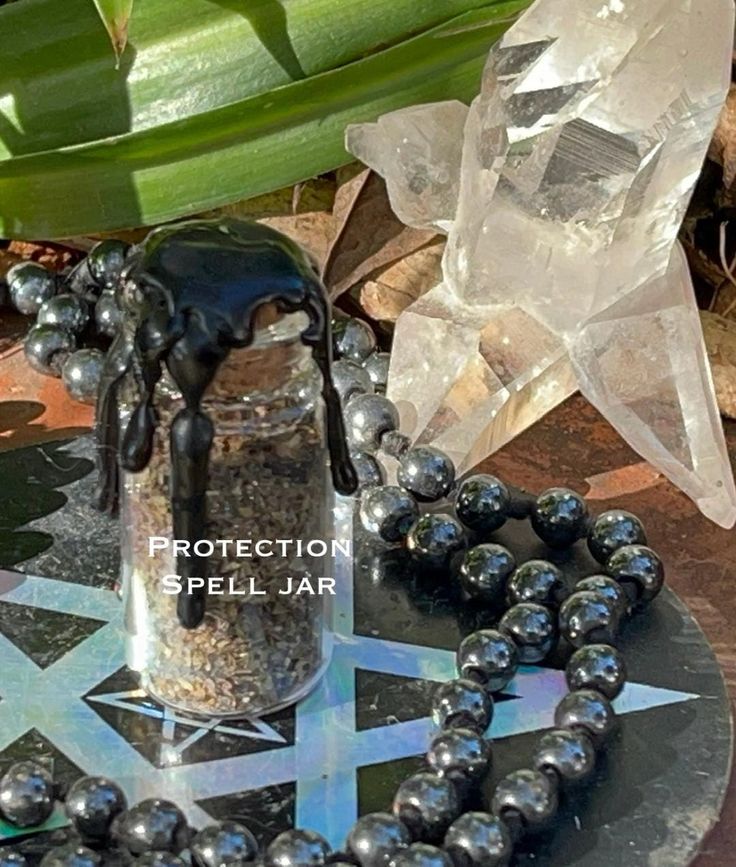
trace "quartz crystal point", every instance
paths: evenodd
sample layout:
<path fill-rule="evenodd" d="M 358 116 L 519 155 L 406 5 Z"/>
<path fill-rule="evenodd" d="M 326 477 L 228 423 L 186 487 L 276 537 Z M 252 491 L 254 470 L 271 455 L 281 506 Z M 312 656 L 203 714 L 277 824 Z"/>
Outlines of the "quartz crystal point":
<path fill-rule="evenodd" d="M 491 51 L 479 94 L 466 114 L 451 102 L 406 109 L 348 130 L 348 149 L 386 177 L 394 209 L 408 224 L 443 228 L 448 234 L 442 282 L 404 312 L 397 322 L 387 394 L 400 406 L 402 430 L 419 443 L 436 445 L 451 454 L 463 472 L 516 435 L 579 388 L 635 449 L 693 499 L 705 515 L 725 527 L 736 523 L 736 494 L 687 266 L 676 237 L 730 81 L 734 0 L 538 0 Z"/>

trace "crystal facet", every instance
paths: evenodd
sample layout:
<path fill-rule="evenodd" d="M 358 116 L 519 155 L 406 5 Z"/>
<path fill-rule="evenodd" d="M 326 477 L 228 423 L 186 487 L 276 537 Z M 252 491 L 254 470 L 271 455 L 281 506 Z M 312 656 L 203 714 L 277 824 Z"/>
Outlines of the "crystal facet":
<path fill-rule="evenodd" d="M 434 445 L 451 455 L 461 473 L 512 438 L 579 388 L 636 450 L 692 498 L 704 514 L 725 527 L 736 523 L 736 496 L 687 265 L 675 239 L 730 80 L 734 6 L 730 0 L 538 0 L 490 52 L 479 94 L 466 115 L 452 102 L 406 109 L 348 130 L 348 148 L 386 177 L 395 212 L 410 225 L 441 228 L 449 233 L 441 283 L 407 309 L 397 322 L 388 391 L 401 410 L 401 429 L 419 444 Z"/>

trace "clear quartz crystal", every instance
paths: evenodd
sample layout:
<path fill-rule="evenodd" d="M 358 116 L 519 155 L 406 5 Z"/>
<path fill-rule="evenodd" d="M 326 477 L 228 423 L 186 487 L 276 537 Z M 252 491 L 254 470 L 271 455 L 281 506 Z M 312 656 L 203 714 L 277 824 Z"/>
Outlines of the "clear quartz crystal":
<path fill-rule="evenodd" d="M 348 147 L 386 177 L 395 211 L 408 223 L 447 229 L 443 282 L 404 311 L 397 323 L 388 392 L 402 410 L 402 430 L 418 442 L 437 444 L 466 469 L 505 443 L 579 388 L 635 449 L 691 497 L 705 515 L 725 527 L 736 523 L 736 496 L 687 265 L 675 240 L 730 81 L 734 4 L 726 0 L 538 0 L 490 52 L 479 95 L 465 116 L 450 102 L 404 110 L 348 130 Z M 447 197 L 456 190 L 453 213 Z"/>

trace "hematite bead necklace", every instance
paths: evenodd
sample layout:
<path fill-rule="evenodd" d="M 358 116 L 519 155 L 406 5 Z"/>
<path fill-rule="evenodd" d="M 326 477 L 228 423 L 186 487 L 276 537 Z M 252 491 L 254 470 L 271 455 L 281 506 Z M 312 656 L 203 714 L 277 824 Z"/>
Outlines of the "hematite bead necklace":
<path fill-rule="evenodd" d="M 401 782 L 389 811 L 359 817 L 348 835 L 345 852 L 331 852 L 327 841 L 315 832 L 296 829 L 279 834 L 261 856 L 267 867 L 318 867 L 345 862 L 363 867 L 494 867 L 507 864 L 520 837 L 552 822 L 564 789 L 588 778 L 617 721 L 611 702 L 622 692 L 627 666 L 614 644 L 622 618 L 652 602 L 664 584 L 661 558 L 648 546 L 641 522 L 628 512 L 613 510 L 591 519 L 583 497 L 567 489 L 553 488 L 536 497 L 512 493 L 501 480 L 486 474 L 473 475 L 455 486 L 455 468 L 447 455 L 432 447 L 414 447 L 397 431 L 398 414 L 386 397 L 360 390 L 377 386 L 386 364 L 374 364 L 379 371 L 369 380 L 347 367 L 345 379 L 353 383 L 344 409 L 362 483 L 360 518 L 365 527 L 388 544 L 404 543 L 421 566 L 446 569 L 454 558 L 461 560 L 456 576 L 467 596 L 495 606 L 504 599 L 507 606 L 496 627 L 480 629 L 464 638 L 457 651 L 457 678 L 440 686 L 433 697 L 432 716 L 439 729 L 426 753 L 426 768 Z M 113 845 L 149 867 L 176 867 L 184 863 L 179 856 L 187 848 L 196 867 L 250 864 L 259 858 L 254 836 L 238 822 L 222 822 L 192 834 L 181 811 L 171 802 L 152 798 L 129 808 L 119 787 L 105 778 L 85 777 L 73 784 L 64 806 L 79 838 L 46 854 L 41 867 L 100 867 L 102 851 Z M 554 712 L 555 728 L 539 738 L 528 767 L 513 771 L 497 783 L 487 812 L 463 809 L 492 765 L 491 745 L 485 734 L 493 720 L 493 697 L 513 679 L 520 664 L 538 664 L 550 654 L 561 637 L 575 648 L 566 666 L 567 693 Z M 505 547 L 488 541 L 468 547 L 468 537 L 493 533 L 508 520 L 528 518 L 537 535 L 552 548 L 565 548 L 586 537 L 590 551 L 606 572 L 581 579 L 568 596 L 560 569 L 544 559 L 519 564 Z M 53 808 L 53 783 L 47 771 L 35 762 L 18 762 L 0 779 L 0 812 L 7 821 L 26 829 L 45 822 Z M 375 341 L 364 323 L 349 320 L 337 331 L 336 350 L 358 370 L 374 353 Z M 374 453 L 380 449 L 399 459 L 398 486 L 387 486 Z M 455 513 L 420 514 L 419 502 L 435 502 L 452 492 Z M 22 855 L 0 852 L 0 867 L 25 867 Z"/>

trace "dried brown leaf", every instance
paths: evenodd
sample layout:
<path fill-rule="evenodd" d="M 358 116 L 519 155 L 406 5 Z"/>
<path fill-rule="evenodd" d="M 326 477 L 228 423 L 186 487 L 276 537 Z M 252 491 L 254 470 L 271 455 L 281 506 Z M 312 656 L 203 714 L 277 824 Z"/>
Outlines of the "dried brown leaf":
<path fill-rule="evenodd" d="M 700 315 L 708 356 L 710 361 L 719 409 L 723 415 L 736 419 L 736 323 L 719 315 L 701 310 Z"/>
<path fill-rule="evenodd" d="M 710 146 L 709 157 L 724 167 L 724 184 L 726 188 L 730 188 L 736 179 L 736 85 L 732 84 L 717 125 L 715 133 Z"/>

